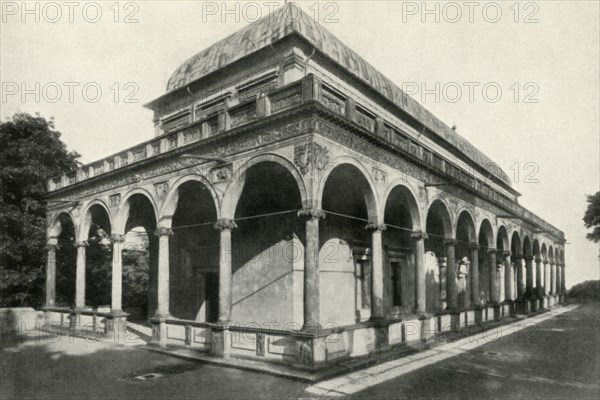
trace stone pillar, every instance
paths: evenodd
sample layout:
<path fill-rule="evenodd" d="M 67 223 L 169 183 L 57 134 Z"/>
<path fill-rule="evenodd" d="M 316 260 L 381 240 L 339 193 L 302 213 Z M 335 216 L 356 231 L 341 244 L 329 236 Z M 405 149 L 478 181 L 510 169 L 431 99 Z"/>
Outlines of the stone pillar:
<path fill-rule="evenodd" d="M 565 269 L 565 265 L 563 262 L 562 267 L 560 270 L 561 274 L 561 278 L 560 282 L 562 294 L 567 294 L 567 287 L 565 279 L 565 273 L 566 273 Z"/>
<path fill-rule="evenodd" d="M 549 261 L 545 260 L 543 261 L 544 265 L 544 281 L 543 294 L 546 296 L 550 294 L 550 266 Z"/>
<path fill-rule="evenodd" d="M 497 279 L 497 274 L 496 257 L 497 249 L 492 247 L 488 247 L 487 251 L 488 261 L 488 278 L 489 282 L 490 302 L 495 303 L 499 302 L 498 286 Z"/>
<path fill-rule="evenodd" d="M 58 248 L 58 238 L 54 237 L 50 237 L 48 241 L 46 249 L 47 249 L 46 283 L 45 292 L 45 307 L 53 307 L 55 304 L 56 282 L 56 252 Z"/>
<path fill-rule="evenodd" d="M 169 238 L 173 235 L 173 231 L 171 228 L 163 227 L 157 227 L 155 234 L 158 238 L 158 246 L 159 252 L 158 257 L 157 290 L 158 294 L 157 298 L 157 310 L 155 318 L 164 320 L 170 316 L 169 297 L 170 286 L 169 283 L 169 261 Z M 164 335 L 161 333 L 161 340 L 165 340 Z"/>
<path fill-rule="evenodd" d="M 502 253 L 504 258 L 505 280 L 504 285 L 505 283 L 505 301 L 512 301 L 513 294 L 512 292 L 513 276 L 512 272 L 511 253 L 510 251 L 505 251 Z"/>
<path fill-rule="evenodd" d="M 513 257 L 513 261 L 515 266 L 516 280 L 516 294 L 517 299 L 522 300 L 524 297 L 525 290 L 524 286 L 523 261 L 523 254 L 515 254 Z"/>
<path fill-rule="evenodd" d="M 237 228 L 236 223 L 230 219 L 220 219 L 214 226 L 215 229 L 220 230 L 220 247 L 219 270 L 219 311 L 218 322 L 223 325 L 227 325 L 231 321 L 232 293 L 232 244 L 231 233 L 233 229 Z"/>
<path fill-rule="evenodd" d="M 541 297 L 543 292 L 543 288 L 542 269 L 542 259 L 538 257 L 536 259 L 535 257 L 536 269 L 536 285 L 538 297 Z"/>
<path fill-rule="evenodd" d="M 323 211 L 315 209 L 305 209 L 298 212 L 298 216 L 305 219 L 305 228 L 306 242 L 305 249 L 304 288 L 304 324 L 302 329 L 307 331 L 319 329 L 320 323 L 320 305 L 319 270 L 319 220 L 326 217 Z"/>
<path fill-rule="evenodd" d="M 479 247 L 478 243 L 474 242 L 469 245 L 471 262 L 469 271 L 471 276 L 471 300 L 472 304 L 476 306 L 480 305 L 480 301 L 479 276 Z"/>
<path fill-rule="evenodd" d="M 112 314 L 113 313 L 122 311 L 122 243 L 126 240 L 123 234 L 114 234 L 110 236 L 113 244 L 112 271 L 111 309 Z"/>
<path fill-rule="evenodd" d="M 382 233 L 386 228 L 385 224 L 370 223 L 366 227 L 366 229 L 371 231 L 372 239 L 372 258 L 371 262 L 372 266 L 372 276 L 371 305 L 371 320 L 384 319 L 384 307 L 383 302 L 384 290 L 383 267 L 383 254 Z"/>
<path fill-rule="evenodd" d="M 456 240 L 452 239 L 448 239 L 444 241 L 446 253 L 447 260 L 446 271 L 446 280 L 447 302 L 447 309 L 452 310 L 456 310 L 458 307 L 458 294 L 456 278 L 456 267 L 455 250 Z"/>
<path fill-rule="evenodd" d="M 555 285 L 556 281 L 556 272 L 555 265 L 556 264 L 552 263 L 550 265 L 550 287 L 549 294 L 552 295 L 556 294 L 556 289 Z"/>
<path fill-rule="evenodd" d="M 561 275 L 561 266 L 560 262 L 556 262 L 555 269 L 556 267 L 556 279 L 555 286 L 556 294 L 558 295 L 562 294 L 561 291 L 561 285 L 560 281 Z"/>
<path fill-rule="evenodd" d="M 416 271 L 415 276 L 416 283 L 415 290 L 416 297 L 415 306 L 415 313 L 423 315 L 426 311 L 426 278 L 425 255 L 425 241 L 427 238 L 427 234 L 423 232 L 419 231 L 411 234 L 413 240 L 415 259 L 415 267 Z"/>
<path fill-rule="evenodd" d="M 86 248 L 88 245 L 87 241 L 74 243 L 77 248 L 76 273 L 75 307 L 77 309 L 81 309 L 85 307 L 85 296 L 86 276 L 85 278 L 86 270 Z"/>
<path fill-rule="evenodd" d="M 525 298 L 532 298 L 533 296 L 533 256 L 529 255 L 524 257 L 525 265 L 525 273 L 526 277 L 525 286 Z"/>

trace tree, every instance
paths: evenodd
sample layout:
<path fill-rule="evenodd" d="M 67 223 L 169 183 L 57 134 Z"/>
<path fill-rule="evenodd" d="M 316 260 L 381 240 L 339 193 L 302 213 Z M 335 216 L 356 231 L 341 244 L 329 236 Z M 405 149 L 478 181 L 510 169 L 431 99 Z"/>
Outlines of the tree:
<path fill-rule="evenodd" d="M 587 195 L 587 202 L 589 203 L 583 219 L 586 228 L 593 228 L 592 232 L 588 233 L 586 237 L 596 243 L 600 241 L 600 191 L 593 195 Z"/>
<path fill-rule="evenodd" d="M 29 306 L 37 307 L 43 303 L 46 233 L 46 204 L 44 200 L 46 193 L 46 183 L 49 178 L 76 169 L 78 162 L 79 154 L 68 150 L 60 138 L 61 134 L 55 129 L 53 119 L 47 120 L 37 114 L 33 116 L 26 113 L 17 113 L 0 124 L 0 307 Z"/>

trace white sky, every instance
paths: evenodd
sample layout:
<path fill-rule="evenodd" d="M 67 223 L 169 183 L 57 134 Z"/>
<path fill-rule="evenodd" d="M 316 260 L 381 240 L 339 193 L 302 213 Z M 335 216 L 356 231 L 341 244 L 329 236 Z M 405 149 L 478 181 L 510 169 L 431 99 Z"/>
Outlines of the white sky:
<path fill-rule="evenodd" d="M 599 1 L 543 1 L 519 3 L 517 21 L 513 1 L 497 1 L 502 12 L 496 24 L 496 7 L 489 1 L 476 2 L 470 23 L 469 8 L 462 1 L 456 2 L 463 16 L 455 23 L 457 8 L 444 2 L 428 2 L 429 10 L 439 6 L 439 23 L 434 14 L 424 15 L 422 2 L 383 1 L 315 2 L 300 2 L 301 7 L 400 86 L 408 82 L 449 89 L 437 102 L 432 94 L 423 99 L 420 90 L 414 97 L 449 125 L 456 124 L 459 132 L 515 178 L 511 165 L 520 164 L 520 173 L 513 186 L 523 194 L 519 202 L 564 231 L 569 243 L 566 247 L 568 285 L 587 279 L 599 279 L 599 246 L 586 240 L 582 219 L 586 206 L 585 195 L 600 190 L 599 53 Z M 0 103 L 2 119 L 19 110 L 54 117 L 68 147 L 81 153 L 83 162 L 93 161 L 153 137 L 152 114 L 141 105 L 163 94 L 170 74 L 187 58 L 243 26 L 273 6 L 268 2 L 227 2 L 228 9 L 240 12 L 223 15 L 223 2 L 167 1 L 107 2 L 87 3 L 76 2 L 72 14 L 65 2 L 57 1 L 58 8 L 43 2 L 29 2 L 26 7 L 39 13 L 25 14 L 21 2 L 3 1 L 0 27 L 2 99 Z M 98 103 L 86 102 L 81 88 L 90 82 L 103 90 Z M 486 99 L 481 88 L 489 82 L 503 90 L 499 101 L 491 103 L 495 93 L 491 85 Z M 35 91 L 36 81 L 41 85 L 39 103 L 32 93 L 21 98 L 21 84 Z M 526 163 L 536 163 L 535 182 L 522 182 L 529 172 Z M 465 81 L 478 83 L 471 103 Z M 140 88 L 132 97 L 138 103 L 125 103 L 123 98 L 134 88 Z M 72 103 L 65 82 L 77 82 Z M 456 100 L 455 83 L 463 88 L 462 96 Z M 56 85 L 62 87 L 61 95 L 54 104 Z M 535 103 L 525 103 L 526 96 L 534 92 Z M 97 8 L 102 12 L 98 22 L 92 24 Z M 94 86 L 88 87 L 88 99 L 95 96 Z M 123 23 L 128 15 L 138 22 Z M 115 102 L 114 95 L 118 86 L 120 98 Z M 16 84 L 20 93 L 9 94 Z M 516 102 L 514 88 L 520 87 Z M 114 21 L 117 7 L 119 23 Z"/>

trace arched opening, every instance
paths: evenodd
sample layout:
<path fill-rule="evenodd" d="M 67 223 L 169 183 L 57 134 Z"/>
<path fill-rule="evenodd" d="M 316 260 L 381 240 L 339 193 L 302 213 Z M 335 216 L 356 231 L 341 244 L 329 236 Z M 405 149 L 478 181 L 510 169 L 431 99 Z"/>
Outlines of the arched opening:
<path fill-rule="evenodd" d="M 432 299 L 432 303 L 427 306 L 428 311 L 438 311 L 447 307 L 448 295 L 447 290 L 448 286 L 447 281 L 447 256 L 445 246 L 445 240 L 452 239 L 452 228 L 450 214 L 445 204 L 441 200 L 436 200 L 430 206 L 427 214 L 426 223 L 426 228 L 427 238 L 425 242 L 425 249 L 427 253 L 427 258 L 433 258 L 435 264 L 438 268 L 438 278 L 439 286 L 433 292 L 439 293 L 436 299 Z"/>
<path fill-rule="evenodd" d="M 156 216 L 154 208 L 148 197 L 142 194 L 134 194 L 128 198 L 125 206 L 128 214 L 124 229 L 125 239 L 122 248 L 122 306 L 124 311 L 130 314 L 129 321 L 138 322 L 145 321 L 155 314 L 157 305 L 157 276 L 158 254 L 158 241 L 154 233 L 156 229 Z"/>
<path fill-rule="evenodd" d="M 519 236 L 518 232 L 514 232 L 511 238 L 511 252 L 513 272 L 512 279 L 512 288 L 513 300 L 522 298 L 524 294 L 524 279 L 523 256 L 520 236 Z"/>
<path fill-rule="evenodd" d="M 410 190 L 400 185 L 393 188 L 387 199 L 384 214 L 384 222 L 388 228 L 383 235 L 383 243 L 386 254 L 387 265 L 384 269 L 385 292 L 384 297 L 384 307 L 392 315 L 397 315 L 412 313 L 416 306 L 416 287 L 415 260 L 411 237 L 412 231 L 418 223 L 418 206 Z"/>
<path fill-rule="evenodd" d="M 333 169 L 325 182 L 322 198 L 322 208 L 327 214 L 326 218 L 320 222 L 320 306 L 320 320 L 342 325 L 368 320 L 371 314 L 371 255 L 371 235 L 365 228 L 370 218 L 375 215 L 375 205 L 373 192 L 367 179 L 357 167 L 349 164 L 340 164 Z"/>
<path fill-rule="evenodd" d="M 496 265 L 490 265 L 488 254 L 488 249 L 493 248 L 495 244 L 493 238 L 493 229 L 491 223 L 486 218 L 481 222 L 478 239 L 479 249 L 479 279 L 480 283 L 479 287 L 480 291 L 480 299 L 484 302 L 489 302 L 493 301 L 492 296 L 492 289 L 491 285 L 497 285 L 497 270 Z"/>
<path fill-rule="evenodd" d="M 176 205 L 172 219 L 172 229 L 174 234 L 169 241 L 169 311 L 171 315 L 177 318 L 202 322 L 216 322 L 218 318 L 219 258 L 219 235 L 213 226 L 218 218 L 213 197 L 207 186 L 198 181 L 191 180 L 183 183 L 177 188 Z"/>
<path fill-rule="evenodd" d="M 244 185 L 235 210 L 235 221 L 237 228 L 233 230 L 232 237 L 233 258 L 232 263 L 232 320 L 236 322 L 259 324 L 276 321 L 283 325 L 291 322 L 302 323 L 302 301 L 304 225 L 297 214 L 302 207 L 302 199 L 299 187 L 291 172 L 281 164 L 271 161 L 262 161 L 247 169 L 244 175 Z"/>
<path fill-rule="evenodd" d="M 66 307 L 73 308 L 75 303 L 76 267 L 77 250 L 74 245 L 76 241 L 76 235 L 73 221 L 69 215 L 65 213 L 61 213 L 57 218 L 57 222 L 60 227 L 60 232 L 58 235 L 58 248 L 56 252 L 56 284 L 55 305 L 59 307 Z"/>
<path fill-rule="evenodd" d="M 470 269 L 471 262 L 470 245 L 476 241 L 474 220 L 471 215 L 466 211 L 462 211 L 459 215 L 456 228 L 456 260 L 458 265 L 456 278 L 457 280 L 458 302 L 459 307 L 468 307 L 471 303 L 471 297 L 472 283 L 470 277 L 472 273 Z"/>
<path fill-rule="evenodd" d="M 86 221 L 84 225 L 84 229 L 87 227 L 86 237 L 87 245 L 85 252 L 85 262 L 86 266 L 85 281 L 85 305 L 101 311 L 109 311 L 111 302 L 112 268 L 112 243 L 110 239 L 111 231 L 111 223 L 109 215 L 106 209 L 99 204 L 94 204 L 87 210 Z"/>

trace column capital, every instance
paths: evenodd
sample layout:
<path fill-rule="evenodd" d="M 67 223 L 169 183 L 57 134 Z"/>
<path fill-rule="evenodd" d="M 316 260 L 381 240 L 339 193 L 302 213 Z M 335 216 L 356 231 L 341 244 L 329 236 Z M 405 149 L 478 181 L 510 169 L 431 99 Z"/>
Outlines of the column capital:
<path fill-rule="evenodd" d="M 478 243 L 476 242 L 473 242 L 469 243 L 469 249 L 472 250 L 479 250 L 480 247 Z"/>
<path fill-rule="evenodd" d="M 536 263 L 542 263 L 543 261 L 543 259 L 539 257 L 536 257 L 535 260 Z"/>
<path fill-rule="evenodd" d="M 530 255 L 526 255 L 525 257 L 524 255 L 524 260 L 527 262 L 532 262 L 534 260 L 534 256 Z"/>
<path fill-rule="evenodd" d="M 172 229 L 167 227 L 162 226 L 158 226 L 160 227 L 157 227 L 154 234 L 156 235 L 154 236 L 160 237 L 167 236 L 167 237 L 175 235 Z"/>
<path fill-rule="evenodd" d="M 494 254 L 498 252 L 498 250 L 494 247 L 488 247 L 487 249 L 487 253 L 490 254 L 490 253 L 494 253 Z"/>
<path fill-rule="evenodd" d="M 507 257 L 511 256 L 511 251 L 507 250 L 505 250 L 500 252 L 502 256 Z"/>
<path fill-rule="evenodd" d="M 543 264 L 550 264 L 549 260 L 545 259 L 543 260 Z"/>
<path fill-rule="evenodd" d="M 86 241 L 82 241 L 74 243 L 74 246 L 78 248 L 86 247 L 90 244 L 89 243 L 86 239 Z"/>
<path fill-rule="evenodd" d="M 58 243 L 58 237 L 49 237 L 45 249 L 48 250 L 56 250 L 60 248 L 59 244 Z"/>
<path fill-rule="evenodd" d="M 372 231 L 385 231 L 387 228 L 388 227 L 384 224 L 374 223 L 369 223 L 365 226 L 365 230 Z"/>
<path fill-rule="evenodd" d="M 447 238 L 449 239 L 444 239 L 443 243 L 445 247 L 446 246 L 455 246 L 457 242 L 456 239 L 452 238 Z"/>
<path fill-rule="evenodd" d="M 218 230 L 224 231 L 225 230 L 232 230 L 238 227 L 237 226 L 237 225 L 233 219 L 227 219 L 224 218 L 217 220 L 213 227 Z"/>
<path fill-rule="evenodd" d="M 119 243 L 123 243 L 125 240 L 125 235 L 121 234 L 112 234 L 110 238 L 111 242 L 114 244 Z"/>
<path fill-rule="evenodd" d="M 411 239 L 415 241 L 422 240 L 427 240 L 428 238 L 428 236 L 426 232 L 420 231 L 415 231 L 411 233 Z"/>
<path fill-rule="evenodd" d="M 306 209 L 299 210 L 297 214 L 299 218 L 314 219 L 322 219 L 326 218 L 326 213 L 319 209 L 304 208 Z"/>
<path fill-rule="evenodd" d="M 512 256 L 513 260 L 520 260 L 524 258 L 523 254 L 519 253 L 514 253 Z"/>

